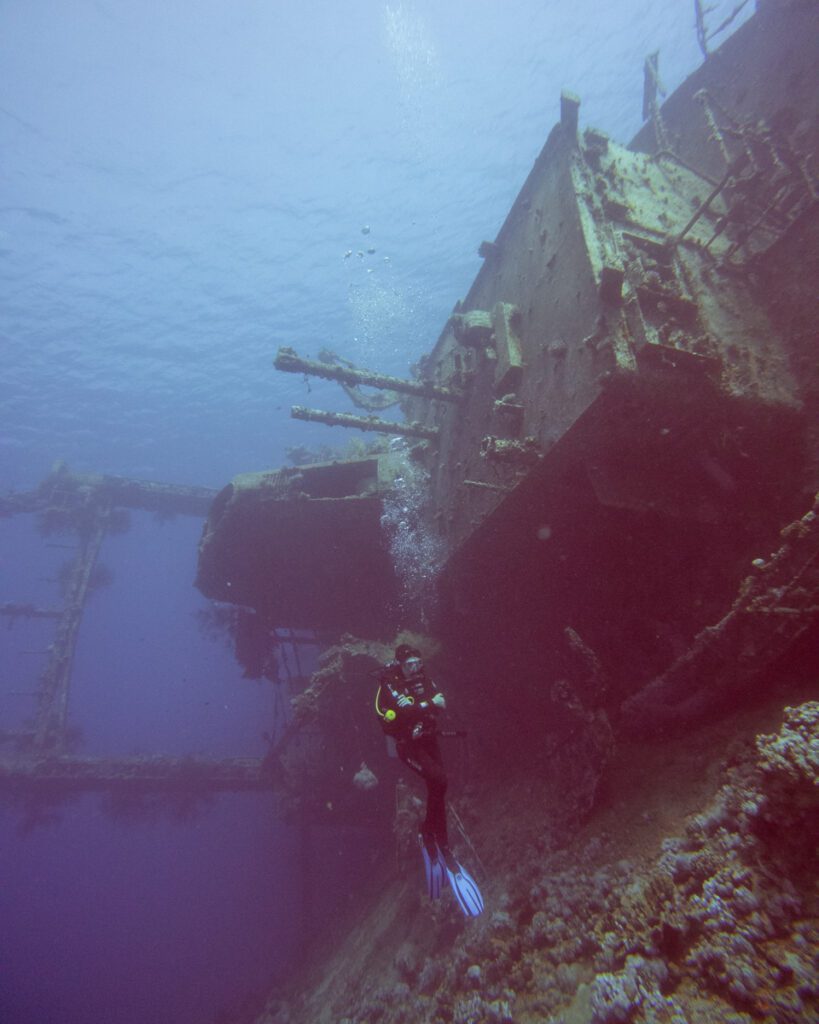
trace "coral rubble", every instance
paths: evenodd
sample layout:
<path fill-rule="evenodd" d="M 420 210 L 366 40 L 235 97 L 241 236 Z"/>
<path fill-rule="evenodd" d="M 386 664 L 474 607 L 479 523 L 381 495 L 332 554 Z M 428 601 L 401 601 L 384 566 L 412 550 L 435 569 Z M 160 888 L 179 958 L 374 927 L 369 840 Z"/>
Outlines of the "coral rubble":
<path fill-rule="evenodd" d="M 526 835 L 501 835 L 515 816 L 499 819 L 500 833 L 482 839 L 491 856 L 488 911 L 483 919 L 466 925 L 453 906 L 429 906 L 406 880 L 390 888 L 324 969 L 321 992 L 271 1002 L 256 1024 L 535 1024 L 692 1024 L 705 1020 L 722 1024 L 797 1024 L 815 1018 L 819 1004 L 816 952 L 819 929 L 814 878 L 819 796 L 819 701 L 786 708 L 779 731 L 749 736 L 730 747 L 709 794 L 696 811 L 678 819 L 676 834 L 657 838 L 651 850 L 630 841 L 627 828 L 618 836 L 595 827 L 567 842 L 543 820 Z"/>

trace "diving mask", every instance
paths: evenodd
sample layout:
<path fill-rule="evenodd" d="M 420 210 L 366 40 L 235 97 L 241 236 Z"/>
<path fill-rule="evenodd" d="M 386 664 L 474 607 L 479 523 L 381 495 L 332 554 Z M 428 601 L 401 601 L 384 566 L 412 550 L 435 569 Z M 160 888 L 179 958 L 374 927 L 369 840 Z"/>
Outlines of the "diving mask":
<path fill-rule="evenodd" d="M 423 664 L 420 657 L 412 656 L 401 663 L 401 669 L 404 680 L 410 680 L 423 673 Z"/>

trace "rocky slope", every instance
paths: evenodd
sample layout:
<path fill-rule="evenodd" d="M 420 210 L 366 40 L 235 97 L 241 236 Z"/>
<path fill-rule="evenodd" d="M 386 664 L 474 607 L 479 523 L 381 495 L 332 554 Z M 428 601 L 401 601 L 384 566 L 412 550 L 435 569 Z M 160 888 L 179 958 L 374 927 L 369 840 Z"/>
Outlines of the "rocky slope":
<path fill-rule="evenodd" d="M 655 745 L 645 743 L 618 750 L 592 812 L 579 828 L 571 793 L 557 776 L 492 784 L 485 778 L 453 804 L 482 860 L 480 866 L 464 841 L 454 843 L 485 886 L 488 910 L 478 921 L 464 921 L 450 898 L 435 906 L 426 901 L 412 833 L 414 795 L 405 793 L 405 817 L 397 820 L 398 872 L 331 954 L 317 958 L 290 992 L 271 999 L 256 1024 L 591 1024 L 711 1022 L 789 1024 L 815 1019 L 819 1008 L 817 896 L 815 878 L 819 792 L 819 702 L 800 700 L 811 689 L 803 683 L 783 697 L 757 697 L 754 707 L 730 714 L 695 735 Z"/>

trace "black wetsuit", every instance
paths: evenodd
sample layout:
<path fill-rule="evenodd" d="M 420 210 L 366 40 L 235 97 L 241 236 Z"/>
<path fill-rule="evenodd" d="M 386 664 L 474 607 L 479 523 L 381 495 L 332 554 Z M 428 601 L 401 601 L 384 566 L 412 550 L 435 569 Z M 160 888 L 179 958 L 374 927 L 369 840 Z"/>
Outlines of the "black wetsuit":
<path fill-rule="evenodd" d="M 447 786 L 447 777 L 443 766 L 438 737 L 437 715 L 438 709 L 431 699 L 440 691 L 422 670 L 410 680 L 405 680 L 397 661 L 386 666 L 381 678 L 380 703 L 382 713 L 391 710 L 396 713 L 392 722 L 382 717 L 383 731 L 394 738 L 398 755 L 409 767 L 423 778 L 427 787 L 427 806 L 422 831 L 425 840 L 434 840 L 441 847 L 448 847 L 445 797 Z M 411 704 L 401 698 L 410 698 Z"/>

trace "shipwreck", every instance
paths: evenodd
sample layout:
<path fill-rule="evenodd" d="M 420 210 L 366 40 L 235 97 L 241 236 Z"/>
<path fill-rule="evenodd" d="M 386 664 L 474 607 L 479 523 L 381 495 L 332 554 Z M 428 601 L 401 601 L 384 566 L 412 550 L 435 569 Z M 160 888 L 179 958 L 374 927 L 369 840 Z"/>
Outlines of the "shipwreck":
<path fill-rule="evenodd" d="M 529 669 L 534 656 L 558 676 L 571 671 L 576 652 L 566 638 L 569 628 L 606 668 L 606 687 L 593 698 L 614 719 L 627 707 L 631 730 L 639 707 L 655 729 L 663 709 L 650 707 L 653 681 L 730 608 L 749 572 L 765 583 L 765 569 L 751 564 L 779 547 L 778 531 L 810 512 L 817 487 L 817 377 L 815 357 L 816 204 L 816 73 L 802 5 L 765 5 L 660 108 L 655 59 L 646 62 L 644 106 L 647 124 L 628 147 L 579 124 L 579 98 L 566 92 L 560 98 L 560 117 L 495 239 L 481 243 L 482 268 L 410 380 L 395 379 L 330 358 L 303 359 L 292 347 L 278 351 L 276 368 L 338 381 L 356 401 L 364 388 L 390 391 L 404 413 L 399 420 L 294 407 L 293 417 L 386 434 L 396 441 L 367 458 L 246 475 L 229 484 L 213 504 L 201 543 L 198 585 L 209 597 L 246 604 L 272 627 L 289 615 L 295 625 L 373 638 L 424 625 L 442 644 L 476 700 L 501 677 L 515 677 L 548 717 L 550 701 Z M 421 619 L 404 601 L 382 521 L 383 501 L 408 474 L 424 483 L 416 536 L 439 544 L 436 599 Z M 791 614 L 776 617 L 778 642 L 761 641 L 752 661 L 758 672 L 812 622 L 811 539 L 801 555 L 793 554 Z M 729 686 L 713 680 L 694 711 L 724 700 Z M 307 594 L 292 585 L 300 570 L 317 582 Z M 680 705 L 665 715 L 668 727 L 685 725 Z"/>
<path fill-rule="evenodd" d="M 713 53 L 697 6 L 705 63 L 661 105 L 656 54 L 645 61 L 644 126 L 628 146 L 580 123 L 580 98 L 566 91 L 559 98 L 559 117 L 496 237 L 480 243 L 481 269 L 409 379 L 390 377 L 325 353 L 316 359 L 283 347 L 274 358 L 278 370 L 335 379 L 360 409 L 346 414 L 295 406 L 293 417 L 347 427 L 383 438 L 355 454 L 242 474 L 217 493 L 55 471 L 37 492 L 4 501 L 0 512 L 75 516 L 83 539 L 64 610 L 5 605 L 0 614 L 53 616 L 59 635 L 42 683 L 37 720 L 0 764 L 0 787 L 51 794 L 101 786 L 267 788 L 281 796 L 282 812 L 315 822 L 391 822 L 396 796 L 372 774 L 394 780 L 371 709 L 373 672 L 408 630 L 451 696 L 472 765 L 459 808 L 489 867 L 499 872 L 495 914 L 471 946 L 442 913 L 431 929 L 409 924 L 394 937 L 383 894 L 347 946 L 322 951 L 321 969 L 269 1004 L 258 1021 L 559 1020 L 558 1010 L 582 1021 L 702 1019 L 702 999 L 755 1020 L 795 1021 L 817 1004 L 795 961 L 772 981 L 773 943 L 815 933 L 815 906 L 806 894 L 809 823 L 816 815 L 816 762 L 802 751 L 816 742 L 815 688 L 819 610 L 819 363 L 816 351 L 816 291 L 819 274 L 819 69 L 815 4 L 767 1 Z M 308 636 L 324 650 L 316 672 L 298 681 L 289 716 L 264 761 L 89 763 L 63 749 L 71 659 L 89 574 L 114 509 L 171 508 L 204 518 L 196 584 L 205 596 L 236 607 L 255 665 L 269 664 L 282 637 Z M 696 736 L 715 749 L 698 756 L 716 771 L 720 746 L 739 736 L 745 746 L 722 781 L 696 797 L 719 805 L 700 815 L 660 865 L 656 829 L 641 890 L 612 905 L 630 876 L 624 858 L 599 867 L 603 840 L 574 863 L 565 851 L 604 807 L 635 749 L 664 786 L 663 744 L 689 766 L 696 761 L 685 741 Z M 706 922 L 694 896 L 728 869 L 758 900 L 775 924 L 750 938 L 768 959 L 740 947 L 758 987 L 718 970 L 705 945 L 721 926 Z M 423 966 L 443 940 L 461 942 L 453 964 L 435 974 Z M 514 876 L 501 868 L 512 835 L 526 840 L 529 857 Z M 366 969 L 376 941 L 392 951 L 379 989 Z M 622 1016 L 605 1016 L 606 984 L 633 995 Z M 402 793 L 394 816 L 400 845 L 410 827 L 411 797 Z M 556 931 L 549 922 L 576 913 L 586 923 L 584 937 Z M 413 920 L 421 911 L 394 880 L 388 894 Z M 550 877 L 576 894 L 568 911 L 549 890 Z M 421 993 L 410 1017 L 398 1012 L 409 986 Z M 511 792 L 526 804 L 524 824 L 507 808 Z M 333 727 L 341 714 L 357 737 L 351 745 Z M 536 978 L 564 965 L 559 984 L 538 986 Z M 780 825 L 790 836 L 777 853 L 770 841 Z M 791 993 L 794 1010 L 782 1009 L 773 990 Z"/>

